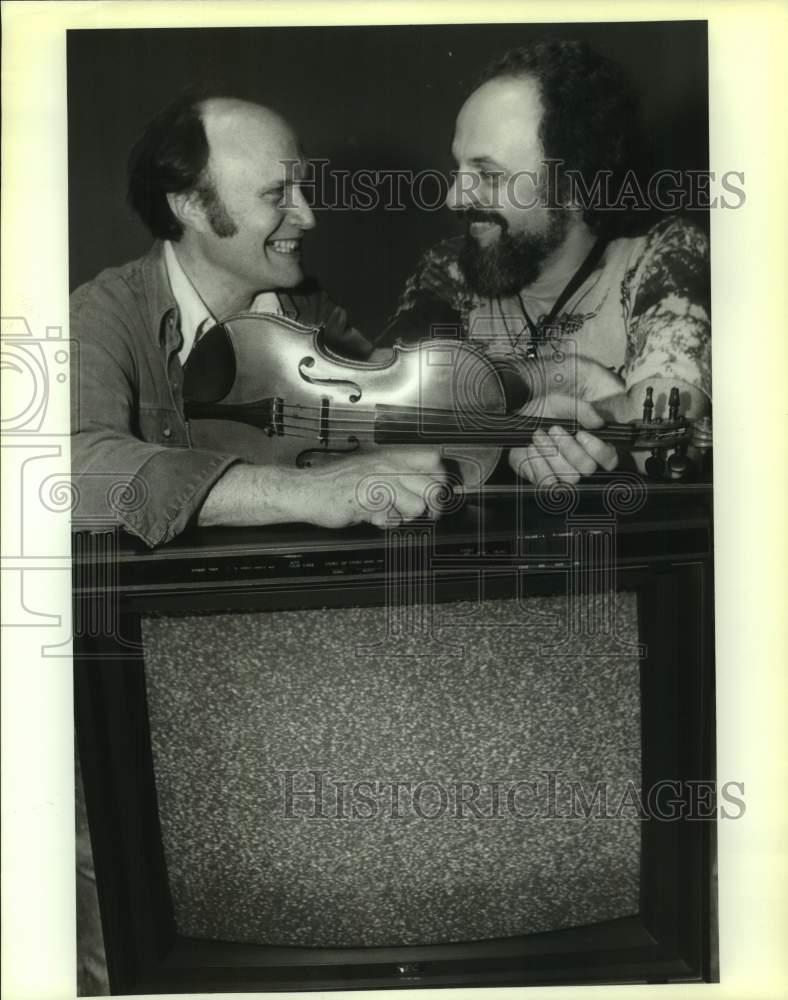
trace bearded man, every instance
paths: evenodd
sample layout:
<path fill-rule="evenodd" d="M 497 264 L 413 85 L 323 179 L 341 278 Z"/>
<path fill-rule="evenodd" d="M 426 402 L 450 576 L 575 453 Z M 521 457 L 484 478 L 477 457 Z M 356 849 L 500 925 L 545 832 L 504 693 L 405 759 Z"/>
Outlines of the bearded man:
<path fill-rule="evenodd" d="M 452 326 L 494 358 L 505 383 L 509 410 L 548 417 L 573 418 L 584 428 L 574 435 L 558 427 L 535 433 L 532 446 L 510 450 L 509 463 L 518 475 L 537 483 L 558 479 L 573 483 L 601 468 L 612 472 L 619 460 L 615 450 L 591 432 L 606 422 L 641 419 L 646 386 L 653 387 L 654 417 L 666 416 L 670 388 L 679 387 L 682 414 L 693 420 L 709 412 L 711 392 L 708 244 L 704 233 L 683 219 L 666 217 L 639 236 L 616 236 L 613 226 L 622 218 L 621 206 L 605 202 L 616 190 L 615 182 L 629 167 L 631 141 L 637 130 L 636 103 L 621 68 L 578 42 L 560 40 L 514 49 L 493 62 L 458 114 L 452 151 L 458 167 L 446 203 L 468 224 L 465 238 L 447 240 L 425 253 L 385 331 L 388 339 L 425 337 L 430 328 Z"/>

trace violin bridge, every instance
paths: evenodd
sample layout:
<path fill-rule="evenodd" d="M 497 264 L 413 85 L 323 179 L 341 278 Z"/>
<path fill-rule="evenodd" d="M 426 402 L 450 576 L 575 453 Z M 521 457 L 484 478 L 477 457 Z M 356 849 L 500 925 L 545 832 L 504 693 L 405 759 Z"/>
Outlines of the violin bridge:
<path fill-rule="evenodd" d="M 320 443 L 325 446 L 328 442 L 329 428 L 329 413 L 330 401 L 328 397 L 322 397 L 321 403 L 317 438 Z"/>
<path fill-rule="evenodd" d="M 270 436 L 282 436 L 283 432 L 283 399 L 280 397 L 274 397 L 272 401 L 271 415 Z"/>

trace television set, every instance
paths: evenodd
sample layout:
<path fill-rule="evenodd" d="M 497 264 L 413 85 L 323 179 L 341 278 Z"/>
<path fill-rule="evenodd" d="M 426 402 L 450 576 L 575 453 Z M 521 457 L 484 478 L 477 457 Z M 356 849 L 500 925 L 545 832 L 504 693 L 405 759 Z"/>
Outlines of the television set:
<path fill-rule="evenodd" d="M 153 553 L 112 532 L 74 535 L 76 722 L 110 982 L 113 994 L 450 986 L 712 981 L 717 978 L 716 935 L 712 544 L 709 490 L 700 483 L 652 484 L 642 491 L 618 481 L 547 496 L 523 488 L 515 500 L 492 496 L 443 518 L 381 531 L 367 526 L 333 532 L 296 525 L 271 529 L 201 529 Z"/>

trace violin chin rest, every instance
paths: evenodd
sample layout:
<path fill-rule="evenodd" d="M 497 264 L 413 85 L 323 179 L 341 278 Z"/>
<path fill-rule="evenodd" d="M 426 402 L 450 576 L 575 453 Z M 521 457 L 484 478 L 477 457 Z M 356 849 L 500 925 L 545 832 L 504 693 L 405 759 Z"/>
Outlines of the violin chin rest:
<path fill-rule="evenodd" d="M 184 399 L 191 402 L 214 403 L 221 401 L 230 393 L 236 379 L 236 360 L 234 348 L 227 331 L 223 326 L 217 324 L 200 337 L 188 357 L 183 369 L 184 374 L 183 391 Z"/>

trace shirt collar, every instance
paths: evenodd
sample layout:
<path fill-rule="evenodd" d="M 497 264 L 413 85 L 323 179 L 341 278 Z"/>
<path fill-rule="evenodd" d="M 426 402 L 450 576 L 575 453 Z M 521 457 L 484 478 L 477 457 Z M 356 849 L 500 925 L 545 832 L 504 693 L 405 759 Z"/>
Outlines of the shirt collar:
<path fill-rule="evenodd" d="M 215 318 L 202 299 L 181 265 L 170 241 L 164 241 L 164 258 L 168 279 L 180 318 L 181 345 L 178 353 L 181 363 L 185 363 L 196 339 L 217 323 Z M 283 310 L 276 292 L 264 291 L 257 294 L 249 309 L 250 312 L 282 315 Z"/>
<path fill-rule="evenodd" d="M 181 362 L 185 361 L 197 337 L 216 323 L 214 318 L 185 273 L 179 261 L 170 241 L 164 241 L 164 258 L 170 285 L 178 310 L 180 322 L 181 344 L 179 351 Z"/>

